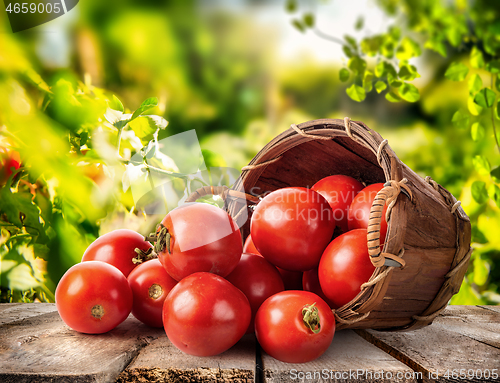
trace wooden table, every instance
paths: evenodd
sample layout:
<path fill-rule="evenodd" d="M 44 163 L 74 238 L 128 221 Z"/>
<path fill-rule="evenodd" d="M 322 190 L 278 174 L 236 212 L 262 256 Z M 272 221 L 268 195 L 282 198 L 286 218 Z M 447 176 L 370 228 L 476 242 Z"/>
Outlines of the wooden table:
<path fill-rule="evenodd" d="M 451 306 L 428 327 L 410 332 L 391 333 L 387 332 L 346 330 L 336 333 L 332 345 L 324 355 L 313 362 L 302 364 L 286 364 L 273 359 L 259 349 L 253 336 L 247 336 L 231 349 L 217 357 L 193 357 L 182 353 L 171 344 L 162 329 L 152 329 L 130 317 L 113 331 L 102 335 L 88 335 L 74 332 L 61 321 L 54 304 L 35 303 L 31 304 L 0 304 L 0 382 L 214 382 L 313 382 L 322 381 L 345 382 L 445 382 L 500 381 L 500 306 Z"/>

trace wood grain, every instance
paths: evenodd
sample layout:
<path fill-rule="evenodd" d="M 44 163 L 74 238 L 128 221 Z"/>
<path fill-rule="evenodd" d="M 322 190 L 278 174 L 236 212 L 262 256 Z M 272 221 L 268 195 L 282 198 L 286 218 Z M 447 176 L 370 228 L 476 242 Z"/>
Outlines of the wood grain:
<path fill-rule="evenodd" d="M 7 303 L 0 305 L 0 325 L 1 325 L 20 320 L 25 319 L 43 314 L 50 313 L 56 311 L 56 306 L 51 304 L 37 303 L 26 304 L 20 303 Z"/>
<path fill-rule="evenodd" d="M 496 369 L 500 375 L 500 351 L 498 333 L 500 314 L 480 308 L 460 306 L 448 308 L 431 326 L 414 331 L 402 332 L 379 332 L 372 330 L 356 330 L 359 335 L 413 369 L 423 374 L 423 382 L 431 381 L 442 382 L 455 381 L 446 376 L 447 372 L 466 370 L 483 371 Z M 480 378 L 476 375 L 461 381 L 476 382 L 491 381 L 491 379 Z"/>
<path fill-rule="evenodd" d="M 215 382 L 236 382 L 240 383 L 253 382 L 255 377 L 256 349 L 256 343 L 254 335 L 247 335 L 229 350 L 219 355 L 211 357 L 199 357 L 188 355 L 179 350 L 165 337 L 158 338 L 142 350 L 130 365 L 119 376 L 117 383 L 134 382 Z"/>
<path fill-rule="evenodd" d="M 83 382 L 109 382 L 114 380 L 138 352 L 142 348 L 152 340 L 161 336 L 165 336 L 163 330 L 147 327 L 131 316 L 115 329 L 105 334 L 95 335 L 82 334 L 74 331 L 65 325 L 60 318 L 58 313 L 54 311 L 36 316 L 31 316 L 35 307 L 39 311 L 41 305 L 47 306 L 44 310 L 49 311 L 56 308 L 54 304 L 24 304 L 23 307 L 25 318 L 7 323 L 0 326 L 0 382 L 47 382 L 60 381 Z"/>
<path fill-rule="evenodd" d="M 289 364 L 276 360 L 263 352 L 262 358 L 265 383 L 283 383 L 301 381 L 328 382 L 338 381 L 355 382 L 418 382 L 412 375 L 413 371 L 407 366 L 361 338 L 352 330 L 343 330 L 336 333 L 329 349 L 319 358 L 311 362 L 300 364 Z M 302 375 L 304 379 L 299 379 Z"/>

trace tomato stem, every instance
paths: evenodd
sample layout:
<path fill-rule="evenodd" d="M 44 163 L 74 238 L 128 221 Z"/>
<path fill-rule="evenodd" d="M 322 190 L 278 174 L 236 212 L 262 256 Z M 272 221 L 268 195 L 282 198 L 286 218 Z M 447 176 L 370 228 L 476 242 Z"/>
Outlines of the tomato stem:
<path fill-rule="evenodd" d="M 316 302 L 311 305 L 305 305 L 302 310 L 303 321 L 306 326 L 315 334 L 319 333 L 321 329 L 320 321 L 319 312 L 317 307 L 315 307 Z"/>
<path fill-rule="evenodd" d="M 157 254 L 153 252 L 153 247 L 149 248 L 145 251 L 139 248 L 134 249 L 135 253 L 136 251 L 137 257 L 132 259 L 133 264 L 140 264 L 151 259 L 157 258 Z"/>
<path fill-rule="evenodd" d="M 171 234 L 169 233 L 167 228 L 160 223 L 160 224 L 157 229 L 155 248 L 156 253 L 158 254 L 164 251 L 165 247 L 170 255 L 171 253 L 171 246 L 170 242 L 171 238 Z"/>

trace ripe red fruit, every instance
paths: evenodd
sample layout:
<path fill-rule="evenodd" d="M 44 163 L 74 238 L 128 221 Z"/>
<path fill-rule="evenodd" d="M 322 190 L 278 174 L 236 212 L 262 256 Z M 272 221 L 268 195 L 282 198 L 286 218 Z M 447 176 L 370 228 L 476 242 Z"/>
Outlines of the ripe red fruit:
<path fill-rule="evenodd" d="M 331 209 L 325 198 L 315 191 L 300 187 L 290 187 L 276 190 L 265 197 L 256 207 L 251 220 L 251 233 L 253 241 L 257 249 L 268 261 L 276 266 L 287 270 L 298 271 L 304 271 L 317 267 L 322 253 L 325 248 L 331 240 L 335 225 L 331 219 L 332 213 Z"/>
<path fill-rule="evenodd" d="M 163 327 L 162 316 L 162 312 L 163 304 L 169 292 L 178 282 L 169 276 L 161 264 L 158 259 L 152 259 L 137 266 L 129 275 L 127 279 L 131 288 L 133 295 L 133 300 L 132 315 L 145 324 L 154 327 Z"/>
<path fill-rule="evenodd" d="M 284 290 L 284 285 L 281 276 L 276 267 L 271 264 L 260 255 L 247 253 L 243 253 L 239 263 L 236 268 L 225 278 L 236 287 L 242 291 L 248 299 L 252 310 L 252 318 L 246 333 L 254 333 L 254 320 L 256 312 L 262 303 L 269 297 L 279 292 Z"/>
<path fill-rule="evenodd" d="M 131 271 L 138 265 L 132 261 L 139 255 L 134 250 L 138 248 L 144 251 L 148 251 L 152 246 L 149 242 L 145 241 L 144 237 L 138 233 L 134 231 L 126 229 L 118 229 L 101 236 L 92 243 L 86 250 L 82 258 L 82 262 L 95 260 L 108 263 L 116 267 L 127 277 Z"/>
<path fill-rule="evenodd" d="M 348 225 L 349 230 L 358 229 L 362 228 L 367 230 L 369 219 L 370 210 L 377 193 L 385 186 L 381 183 L 377 183 L 368 186 L 358 193 L 352 202 L 349 210 Z M 385 205 L 382 212 L 382 216 L 380 234 L 380 242 L 382 245 L 385 241 L 388 225 L 385 217 L 387 209 L 387 205 Z"/>
<path fill-rule="evenodd" d="M 349 206 L 355 197 L 364 187 L 360 182 L 351 177 L 344 175 L 333 175 L 328 177 L 323 178 L 313 185 L 311 189 L 321 194 L 329 203 L 333 213 L 333 217 L 335 224 L 341 228 L 342 232 L 348 232 L 348 220 Z"/>
<path fill-rule="evenodd" d="M 369 280 L 375 269 L 370 259 L 367 244 L 367 233 L 366 229 L 355 229 L 341 235 L 333 240 L 325 250 L 321 259 L 318 270 L 318 276 L 322 291 L 334 306 L 333 308 L 336 309 L 346 304 L 356 297 L 360 291 L 361 285 Z"/>
<path fill-rule="evenodd" d="M 159 241 L 163 242 L 157 250 L 158 258 L 172 278 L 179 281 L 190 274 L 197 272 L 209 272 L 225 277 L 235 268 L 239 261 L 242 253 L 242 240 L 238 226 L 228 213 L 218 207 L 203 203 L 189 203 L 173 210 L 168 213 L 161 223 L 163 226 L 160 230 Z"/>
<path fill-rule="evenodd" d="M 245 333 L 251 320 L 251 309 L 247 298 L 239 289 L 223 278 L 215 274 L 204 272 L 198 272 L 190 275 L 180 281 L 171 291 L 164 302 L 163 311 L 163 322 L 166 333 L 170 341 L 183 352 L 198 356 L 212 356 L 222 353 L 234 345 Z"/>
<path fill-rule="evenodd" d="M 124 321 L 131 312 L 132 304 L 132 293 L 126 278 L 120 270 L 113 266 L 104 262 L 94 261 L 89 261 L 74 265 L 63 275 L 56 288 L 55 295 L 56 307 L 63 321 L 70 327 L 79 332 L 91 334 L 100 334 L 111 330 Z"/>

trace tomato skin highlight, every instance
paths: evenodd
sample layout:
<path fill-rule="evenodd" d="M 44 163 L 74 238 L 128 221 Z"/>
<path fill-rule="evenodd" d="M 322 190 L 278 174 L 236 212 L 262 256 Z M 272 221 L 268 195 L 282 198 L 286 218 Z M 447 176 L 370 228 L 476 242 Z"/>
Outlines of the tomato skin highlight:
<path fill-rule="evenodd" d="M 225 278 L 244 293 L 248 300 L 252 311 L 252 317 L 246 333 L 254 333 L 254 321 L 255 315 L 261 304 L 269 297 L 284 290 L 284 285 L 281 276 L 276 267 L 271 264 L 260 255 L 247 253 L 243 253 L 237 267 Z"/>
<path fill-rule="evenodd" d="M 318 269 L 318 275 L 320 284 L 323 292 L 336 309 L 350 302 L 360 291 L 361 285 L 369 280 L 375 269 L 370 259 L 367 244 L 367 233 L 366 229 L 355 229 L 341 235 L 333 240 L 325 250 Z"/>
<path fill-rule="evenodd" d="M 110 331 L 124 321 L 130 313 L 132 308 L 132 293 L 126 278 L 120 270 L 113 266 L 104 262 L 96 261 L 89 261 L 74 265 L 64 274 L 57 286 L 55 294 L 56 307 L 63 321 L 74 330 L 84 333 L 93 334 L 100 334 Z"/>
<path fill-rule="evenodd" d="M 189 203 L 170 211 L 162 221 L 162 225 L 166 227 L 170 236 L 170 253 L 167 248 L 158 253 L 158 258 L 171 277 L 179 281 L 189 275 L 198 272 L 209 272 L 225 277 L 235 268 L 239 261 L 242 253 L 242 243 L 241 234 L 237 225 L 228 213 L 217 207 L 203 203 Z"/>
<path fill-rule="evenodd" d="M 161 264 L 158 259 L 152 259 L 137 266 L 129 275 L 127 279 L 133 294 L 133 302 L 132 313 L 136 319 L 149 326 L 163 328 L 162 316 L 163 310 L 163 304 L 168 294 L 177 283 L 177 281 L 170 277 Z"/>
<path fill-rule="evenodd" d="M 326 199 L 318 193 L 312 190 L 300 187 L 289 187 L 274 191 L 265 197 L 256 207 L 251 220 L 251 235 L 256 248 L 268 261 L 278 267 L 293 271 L 304 271 L 317 267 L 322 253 L 331 240 L 335 226 L 331 218 L 332 211 Z"/>
<path fill-rule="evenodd" d="M 332 217 L 336 226 L 339 226 L 343 232 L 347 232 L 349 230 L 348 225 L 348 220 L 349 208 L 351 203 L 355 197 L 364 187 L 360 182 L 350 176 L 342 175 L 331 175 L 320 180 L 310 188 L 322 195 L 329 203 L 333 213 Z"/>
<path fill-rule="evenodd" d="M 329 347 L 333 339 L 335 331 L 335 317 L 327 303 L 314 293 L 305 291 L 284 291 L 270 297 L 262 304 L 257 313 L 255 321 L 255 329 L 258 342 L 266 353 L 278 360 L 289 363 L 303 363 L 311 361 L 322 355 Z M 315 333 L 304 324 L 302 310 L 307 305 L 313 305 L 317 308 L 321 326 L 319 332 Z"/>
<path fill-rule="evenodd" d="M 149 242 L 145 241 L 144 236 L 134 231 L 126 229 L 118 229 L 105 234 L 96 239 L 86 250 L 82 258 L 82 262 L 91 261 L 102 261 L 117 267 L 127 277 L 137 265 L 131 260 L 137 257 L 136 248 L 146 251 L 153 246 Z"/>
<path fill-rule="evenodd" d="M 166 299 L 163 308 L 163 321 L 165 332 L 172 343 L 182 351 L 190 355 L 203 356 L 212 356 L 222 353 L 237 343 L 247 330 L 251 317 L 251 309 L 247 298 L 240 290 L 223 278 L 215 274 L 204 272 L 194 273 L 183 279 L 171 290 Z"/>
<path fill-rule="evenodd" d="M 349 209 L 348 226 L 349 230 L 357 229 L 361 228 L 366 229 L 368 228 L 370 210 L 377 193 L 384 187 L 384 183 L 377 183 L 368 186 L 358 193 L 353 200 Z M 382 212 L 382 215 L 380 231 L 380 242 L 382 245 L 385 241 L 388 227 L 386 218 L 387 205 L 385 205 Z"/>

